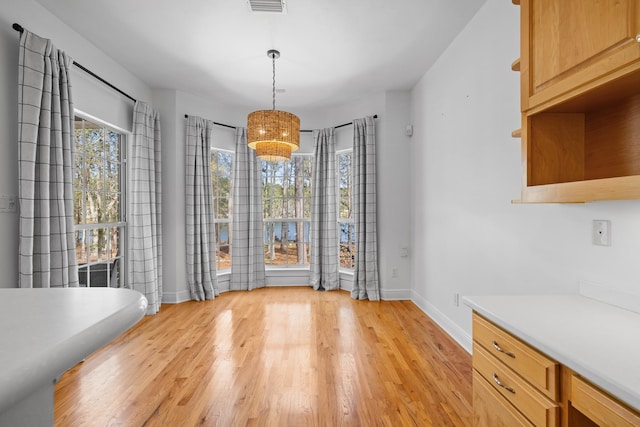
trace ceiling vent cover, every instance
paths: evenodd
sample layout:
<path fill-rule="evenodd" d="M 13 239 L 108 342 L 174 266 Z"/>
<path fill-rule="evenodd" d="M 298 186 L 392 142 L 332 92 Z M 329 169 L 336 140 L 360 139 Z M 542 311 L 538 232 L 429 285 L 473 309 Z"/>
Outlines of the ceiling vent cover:
<path fill-rule="evenodd" d="M 285 13 L 286 11 L 286 7 L 285 0 L 248 0 L 248 4 L 253 12 L 262 12 Z"/>

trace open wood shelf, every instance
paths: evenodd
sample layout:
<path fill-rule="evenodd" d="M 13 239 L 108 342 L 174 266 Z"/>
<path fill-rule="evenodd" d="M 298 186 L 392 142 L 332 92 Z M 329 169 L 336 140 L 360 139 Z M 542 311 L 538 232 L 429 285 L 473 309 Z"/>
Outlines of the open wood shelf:
<path fill-rule="evenodd" d="M 601 200 L 640 199 L 640 128 L 640 44 L 636 43 L 636 34 L 640 33 L 640 16 L 636 11 L 636 0 L 617 0 L 618 8 L 612 9 L 604 2 L 585 2 L 578 0 L 555 2 L 531 0 L 521 4 L 521 57 L 512 63 L 512 70 L 520 70 L 522 123 L 521 132 L 513 131 L 512 137 L 521 137 L 523 178 L 521 203 L 577 203 Z M 558 50 L 550 53 L 548 46 L 558 46 Z"/>

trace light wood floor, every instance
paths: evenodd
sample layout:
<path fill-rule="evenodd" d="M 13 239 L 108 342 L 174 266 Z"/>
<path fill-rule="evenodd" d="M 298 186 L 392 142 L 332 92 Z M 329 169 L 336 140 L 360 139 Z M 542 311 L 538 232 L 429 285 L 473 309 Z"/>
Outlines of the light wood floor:
<path fill-rule="evenodd" d="M 302 288 L 270 288 L 222 294 L 213 301 L 163 305 L 158 315 L 146 317 L 130 330 L 63 375 L 55 390 L 55 426 L 409 426 L 471 426 L 471 357 L 410 301 L 369 302 L 352 300 L 346 291 L 320 292 Z"/>

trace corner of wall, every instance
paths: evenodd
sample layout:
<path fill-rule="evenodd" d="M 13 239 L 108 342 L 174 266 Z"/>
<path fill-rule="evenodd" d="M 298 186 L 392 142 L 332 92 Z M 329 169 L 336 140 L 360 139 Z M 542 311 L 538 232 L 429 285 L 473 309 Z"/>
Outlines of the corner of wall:
<path fill-rule="evenodd" d="M 411 300 L 428 316 L 434 321 L 449 335 L 470 354 L 472 353 L 472 337 L 466 331 L 461 328 L 452 320 L 416 292 L 412 290 L 412 296 Z"/>

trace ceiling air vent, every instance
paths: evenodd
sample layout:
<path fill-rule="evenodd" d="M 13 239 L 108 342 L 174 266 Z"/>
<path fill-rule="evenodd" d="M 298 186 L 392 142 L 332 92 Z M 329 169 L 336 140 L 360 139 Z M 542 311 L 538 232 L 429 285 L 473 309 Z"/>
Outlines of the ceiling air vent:
<path fill-rule="evenodd" d="M 248 4 L 253 12 L 266 12 L 285 13 L 286 3 L 285 5 L 285 0 L 248 0 Z"/>

